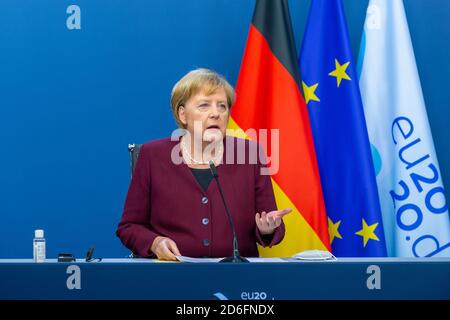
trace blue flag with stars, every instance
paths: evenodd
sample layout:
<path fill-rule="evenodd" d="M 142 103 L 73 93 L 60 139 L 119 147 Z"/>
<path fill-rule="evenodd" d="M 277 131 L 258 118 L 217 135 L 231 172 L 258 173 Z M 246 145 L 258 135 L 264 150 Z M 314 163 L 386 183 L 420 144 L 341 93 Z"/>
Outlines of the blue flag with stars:
<path fill-rule="evenodd" d="M 333 255 L 344 257 L 369 256 L 386 256 L 386 246 L 374 168 L 356 72 L 356 67 L 353 60 L 342 0 L 312 0 L 299 60 L 303 91 L 309 115 L 328 218 L 328 227 Z"/>

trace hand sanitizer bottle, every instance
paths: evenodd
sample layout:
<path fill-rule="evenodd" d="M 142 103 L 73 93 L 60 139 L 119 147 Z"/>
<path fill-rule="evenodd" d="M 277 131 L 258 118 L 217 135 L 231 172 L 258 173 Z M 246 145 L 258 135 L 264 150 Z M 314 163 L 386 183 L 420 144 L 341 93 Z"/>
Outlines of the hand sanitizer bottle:
<path fill-rule="evenodd" d="M 44 236 L 44 231 L 40 229 L 36 230 L 35 231 L 35 237 L 33 240 L 33 258 L 34 262 L 40 263 L 45 261 L 46 255 L 46 244 Z"/>

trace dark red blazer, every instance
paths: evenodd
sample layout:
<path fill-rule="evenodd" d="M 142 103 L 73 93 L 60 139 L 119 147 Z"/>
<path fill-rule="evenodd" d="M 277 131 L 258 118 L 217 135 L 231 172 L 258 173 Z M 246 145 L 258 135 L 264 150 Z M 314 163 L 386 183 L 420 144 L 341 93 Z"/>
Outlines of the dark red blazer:
<path fill-rule="evenodd" d="M 156 236 L 165 236 L 175 241 L 182 255 L 194 257 L 223 257 L 232 255 L 232 233 L 216 182 L 213 179 L 205 193 L 186 164 L 174 164 L 171 158 L 172 148 L 178 147 L 178 142 L 167 138 L 146 143 L 142 145 L 134 173 L 129 188 L 125 203 L 123 214 L 116 233 L 126 247 L 136 254 L 142 257 L 152 256 L 150 248 Z M 261 163 L 248 164 L 248 156 L 246 164 L 222 164 L 217 167 L 219 178 L 227 204 L 234 222 L 239 243 L 240 255 L 250 257 L 258 256 L 257 242 L 264 246 L 271 246 L 278 243 L 283 239 L 285 231 L 284 224 L 277 228 L 272 237 L 262 237 L 255 223 L 255 214 L 259 212 L 277 210 L 270 176 L 260 174 Z M 249 145 L 255 142 L 226 136 L 225 140 L 233 139 L 234 151 L 229 157 L 233 155 L 236 161 L 238 141 L 245 143 L 246 154 L 248 155 Z M 227 156 L 227 144 L 225 142 L 224 160 Z"/>

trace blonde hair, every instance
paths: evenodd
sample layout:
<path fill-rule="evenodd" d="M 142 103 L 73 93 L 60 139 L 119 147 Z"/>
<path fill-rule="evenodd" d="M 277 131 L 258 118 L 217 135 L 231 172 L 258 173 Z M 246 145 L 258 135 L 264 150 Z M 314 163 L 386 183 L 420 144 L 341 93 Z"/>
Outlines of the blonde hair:
<path fill-rule="evenodd" d="M 179 118 L 178 112 L 180 107 L 185 105 L 186 102 L 194 95 L 200 92 L 204 92 L 207 96 L 213 93 L 218 89 L 223 88 L 226 95 L 229 108 L 231 108 L 235 101 L 235 91 L 225 78 L 217 73 L 211 70 L 203 68 L 199 68 L 191 71 L 181 78 L 175 85 L 172 90 L 171 97 L 171 108 L 177 125 L 181 128 L 185 128 Z"/>

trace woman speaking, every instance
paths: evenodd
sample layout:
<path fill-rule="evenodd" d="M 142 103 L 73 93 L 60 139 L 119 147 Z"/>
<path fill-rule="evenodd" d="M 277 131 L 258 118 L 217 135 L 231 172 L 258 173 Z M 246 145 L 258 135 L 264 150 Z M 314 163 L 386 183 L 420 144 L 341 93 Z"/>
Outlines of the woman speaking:
<path fill-rule="evenodd" d="M 263 246 L 273 246 L 283 240 L 285 229 L 281 218 L 292 209 L 277 210 L 270 176 L 262 174 L 265 161 L 252 161 L 254 153 L 261 154 L 258 150 L 259 146 L 254 142 L 225 135 L 231 108 L 235 99 L 234 89 L 224 78 L 211 70 L 199 69 L 190 72 L 177 82 L 172 91 L 171 104 L 174 117 L 183 134 L 176 139 L 168 138 L 148 142 L 142 145 L 126 198 L 123 214 L 116 233 L 126 247 L 140 257 L 156 257 L 162 260 L 177 260 L 176 256 L 207 257 L 220 257 L 229 256 L 233 250 L 233 234 L 217 184 L 214 180 L 208 164 L 212 161 L 217 168 L 219 179 L 235 228 L 241 255 L 249 257 L 258 256 L 257 243 Z"/>

